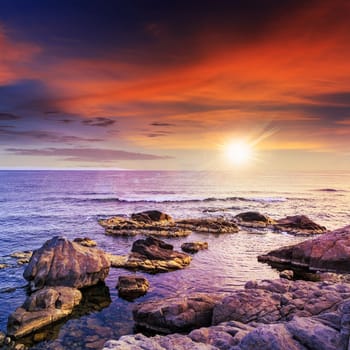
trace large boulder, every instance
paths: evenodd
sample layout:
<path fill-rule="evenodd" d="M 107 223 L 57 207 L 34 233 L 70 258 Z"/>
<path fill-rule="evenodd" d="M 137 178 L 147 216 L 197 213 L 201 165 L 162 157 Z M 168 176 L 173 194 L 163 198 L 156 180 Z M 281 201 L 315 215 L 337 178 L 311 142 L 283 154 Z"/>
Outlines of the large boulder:
<path fill-rule="evenodd" d="M 191 261 L 191 257 L 187 254 L 179 252 L 173 250 L 173 246 L 163 241 L 153 237 L 148 237 L 145 239 L 140 239 L 134 242 L 132 247 L 132 251 L 123 267 L 136 270 L 140 269 L 150 273 L 165 272 L 184 268 L 189 265 Z"/>
<path fill-rule="evenodd" d="M 325 234 L 317 238 L 294 245 L 284 247 L 271 251 L 265 255 L 258 256 L 258 261 L 268 263 L 274 266 L 282 266 L 290 268 L 304 268 L 313 271 L 317 270 L 343 273 L 350 272 L 350 225 L 345 227 Z"/>
<path fill-rule="evenodd" d="M 198 294 L 196 295 L 179 298 L 168 298 L 163 300 L 147 302 L 136 305 L 133 311 L 134 320 L 137 326 L 156 332 L 167 334 L 170 333 L 182 331 L 186 331 L 204 326 L 208 326 L 211 325 L 213 309 L 218 300 L 219 296 L 211 295 Z"/>
<path fill-rule="evenodd" d="M 235 216 L 235 221 L 236 219 L 237 223 L 243 226 L 254 228 L 263 228 L 268 227 L 275 223 L 275 221 L 271 218 L 258 212 L 250 211 L 248 212 L 244 212 L 239 214 Z"/>
<path fill-rule="evenodd" d="M 7 331 L 8 335 L 15 338 L 19 338 L 36 331 L 57 321 L 70 315 L 75 307 L 79 304 L 82 298 L 82 294 L 78 289 L 67 287 L 46 287 L 30 295 L 21 307 L 17 308 L 15 312 L 10 315 L 8 320 Z"/>
<path fill-rule="evenodd" d="M 23 274 L 25 279 L 29 281 L 31 290 L 36 290 L 46 286 L 65 286 L 79 288 L 94 285 L 104 280 L 107 276 L 109 272 L 110 260 L 104 252 L 98 249 L 86 247 L 78 243 L 72 242 L 65 238 L 56 236 L 47 242 L 39 249 L 34 252 L 28 265 Z"/>
<path fill-rule="evenodd" d="M 274 225 L 274 229 L 278 231 L 288 232 L 288 233 L 296 235 L 300 235 L 321 234 L 327 232 L 326 227 L 320 225 L 314 222 L 305 215 L 297 215 L 295 216 L 288 216 L 285 218 L 278 220 Z"/>

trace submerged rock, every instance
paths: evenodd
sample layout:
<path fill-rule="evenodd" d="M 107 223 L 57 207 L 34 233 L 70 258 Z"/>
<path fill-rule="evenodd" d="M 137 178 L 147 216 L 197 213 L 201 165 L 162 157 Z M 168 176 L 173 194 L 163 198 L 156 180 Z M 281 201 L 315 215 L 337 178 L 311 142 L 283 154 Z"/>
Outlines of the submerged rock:
<path fill-rule="evenodd" d="M 67 286 L 76 288 L 80 288 L 96 284 L 104 280 L 108 274 L 110 265 L 110 261 L 105 253 L 99 249 L 86 247 L 74 242 L 72 242 L 65 238 L 56 236 L 52 239 L 47 241 L 42 247 L 34 252 L 26 269 L 23 274 L 25 279 L 29 281 L 31 290 L 35 290 L 47 286 Z"/>
<path fill-rule="evenodd" d="M 149 283 L 147 279 L 143 277 L 139 276 L 119 276 L 118 281 L 117 287 L 119 296 L 123 298 L 128 300 L 132 300 L 137 298 L 147 293 L 147 292 L 149 288 Z"/>
<path fill-rule="evenodd" d="M 66 287 L 46 287 L 30 295 L 21 307 L 17 308 L 15 312 L 10 315 L 8 320 L 7 331 L 8 335 L 15 338 L 19 338 L 36 331 L 61 319 L 64 318 L 72 313 L 74 307 L 79 304 L 82 298 L 82 295 L 80 291 L 74 288 Z"/>
<path fill-rule="evenodd" d="M 83 246 L 89 247 L 93 247 L 97 246 L 97 243 L 93 240 L 87 237 L 82 238 L 78 237 L 73 240 L 73 242 L 78 243 Z"/>
<path fill-rule="evenodd" d="M 327 232 L 327 227 L 321 226 L 314 222 L 305 215 L 297 215 L 295 216 L 288 216 L 285 218 L 278 220 L 274 225 L 274 229 L 278 231 L 288 232 L 288 233 L 296 235 L 300 235 L 321 234 Z"/>
<path fill-rule="evenodd" d="M 326 271 L 342 273 L 346 273 L 350 272 L 350 225 L 345 227 L 325 234 L 320 237 L 310 240 L 308 240 L 298 244 L 280 248 L 258 257 L 258 261 L 268 263 L 272 265 L 286 266 L 289 268 L 298 268 L 302 267 L 312 271 Z"/>
<path fill-rule="evenodd" d="M 185 252 L 190 253 L 197 253 L 198 251 L 208 249 L 208 243 L 206 242 L 202 242 L 198 241 L 200 242 L 186 242 L 181 245 L 181 249 Z"/>
<path fill-rule="evenodd" d="M 276 222 L 271 218 L 258 212 L 250 211 L 248 212 L 244 212 L 239 214 L 234 217 L 238 221 L 236 222 L 242 226 L 244 226 L 254 228 L 265 228 L 270 226 Z"/>
<path fill-rule="evenodd" d="M 141 269 L 151 273 L 164 272 L 183 268 L 190 264 L 191 260 L 190 256 L 184 253 L 178 252 L 173 250 L 173 246 L 163 241 L 153 237 L 148 237 L 148 238 L 135 241 L 132 247 L 132 252 L 129 256 L 124 266 L 124 267 L 132 269 Z"/>
<path fill-rule="evenodd" d="M 229 220 L 226 220 L 222 218 L 204 218 L 202 219 L 185 219 L 176 221 L 176 226 L 182 228 L 193 231 L 203 233 L 215 233 L 219 234 L 224 233 L 235 233 L 239 231 L 238 226 L 233 222 Z"/>

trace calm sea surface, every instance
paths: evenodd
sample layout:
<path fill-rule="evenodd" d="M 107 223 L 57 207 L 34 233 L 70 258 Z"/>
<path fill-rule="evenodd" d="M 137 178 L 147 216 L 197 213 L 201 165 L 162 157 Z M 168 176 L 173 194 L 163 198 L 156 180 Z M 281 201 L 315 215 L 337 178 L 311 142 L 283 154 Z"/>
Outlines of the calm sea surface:
<path fill-rule="evenodd" d="M 0 263 L 11 264 L 9 268 L 0 270 L 0 330 L 6 331 L 7 316 L 26 299 L 25 282 L 22 276 L 24 267 L 18 267 L 13 259 L 8 256 L 11 252 L 36 249 L 53 236 L 62 235 L 72 239 L 76 237 L 89 237 L 97 241 L 99 247 L 114 254 L 125 254 L 129 252 L 133 241 L 141 237 L 117 237 L 105 236 L 103 228 L 98 225 L 97 219 L 118 214 L 129 214 L 140 211 L 154 209 L 165 211 L 176 219 L 194 217 L 231 217 L 241 212 L 255 210 L 277 219 L 289 215 L 303 214 L 332 230 L 350 224 L 350 173 L 298 174 L 278 176 L 238 176 L 232 173 L 182 172 L 82 171 L 0 171 Z M 243 286 L 248 279 L 276 278 L 278 273 L 266 265 L 257 262 L 256 256 L 277 247 L 298 242 L 303 239 L 283 234 L 266 231 L 255 233 L 240 232 L 236 234 L 218 235 L 193 233 L 190 237 L 167 239 L 178 249 L 184 241 L 206 240 L 210 248 L 195 255 L 190 266 L 184 270 L 155 275 L 139 274 L 147 276 L 151 284 L 149 293 L 137 301 L 151 300 L 166 296 L 177 296 L 192 292 L 226 292 Z M 119 298 L 115 286 L 119 275 L 133 273 L 120 269 L 111 269 L 103 294 L 104 302 L 81 311 L 67 322 L 52 329 L 51 340 L 38 342 L 33 349 L 100 349 L 105 340 L 134 332 L 131 311 L 133 304 Z"/>

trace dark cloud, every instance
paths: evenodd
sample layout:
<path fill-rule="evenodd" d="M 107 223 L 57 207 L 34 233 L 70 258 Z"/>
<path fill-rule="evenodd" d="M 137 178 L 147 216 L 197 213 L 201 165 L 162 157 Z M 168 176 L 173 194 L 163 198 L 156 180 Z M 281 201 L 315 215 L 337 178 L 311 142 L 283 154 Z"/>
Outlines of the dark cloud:
<path fill-rule="evenodd" d="M 151 126 L 164 127 L 170 127 L 175 126 L 175 124 L 162 122 L 154 122 L 150 124 Z"/>
<path fill-rule="evenodd" d="M 109 162 L 125 160 L 152 160 L 169 159 L 172 157 L 166 156 L 160 156 L 151 154 L 130 152 L 120 150 L 91 148 L 52 148 L 40 149 L 10 148 L 5 149 L 5 151 L 11 154 L 23 156 L 33 156 L 56 157 L 63 157 L 69 161 L 105 162 Z"/>
<path fill-rule="evenodd" d="M 21 131 L 17 130 L 10 130 L 4 127 L 0 127 L 0 136 L 4 139 L 8 138 L 8 139 L 12 140 L 14 139 L 18 141 L 19 138 L 24 139 L 39 141 L 58 143 L 63 143 L 86 142 L 98 142 L 103 140 L 94 138 L 88 138 L 70 135 L 67 135 L 55 132 L 41 130 L 25 130 Z"/>
<path fill-rule="evenodd" d="M 168 135 L 172 134 L 172 132 L 164 131 L 159 131 L 155 132 L 151 132 L 146 134 L 147 137 L 152 138 L 168 136 Z"/>
<path fill-rule="evenodd" d="M 21 119 L 21 117 L 17 115 L 10 113 L 8 113 L 0 112 L 0 121 L 9 121 Z"/>
<path fill-rule="evenodd" d="M 73 120 L 69 119 L 60 119 L 59 121 L 63 123 L 68 124 L 73 122 Z"/>
<path fill-rule="evenodd" d="M 331 93 L 326 93 L 314 95 L 309 97 L 311 100 L 327 104 L 342 105 L 349 106 L 350 108 L 350 92 L 348 91 L 343 91 L 339 92 Z"/>
<path fill-rule="evenodd" d="M 116 121 L 112 119 L 104 117 L 96 117 L 96 118 L 84 120 L 81 122 L 84 124 L 90 126 L 107 127 L 112 125 L 115 124 Z"/>

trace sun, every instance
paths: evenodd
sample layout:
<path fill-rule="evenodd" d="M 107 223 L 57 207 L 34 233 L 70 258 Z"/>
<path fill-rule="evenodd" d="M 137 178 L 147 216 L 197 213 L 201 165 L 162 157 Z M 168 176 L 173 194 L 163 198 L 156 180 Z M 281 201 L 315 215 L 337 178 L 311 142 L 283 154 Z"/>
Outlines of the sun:
<path fill-rule="evenodd" d="M 225 146 L 225 154 L 229 161 L 230 160 L 233 164 L 238 165 L 244 165 L 248 163 L 252 158 L 253 151 L 251 145 L 245 141 L 241 140 L 237 140 L 229 143 Z"/>

